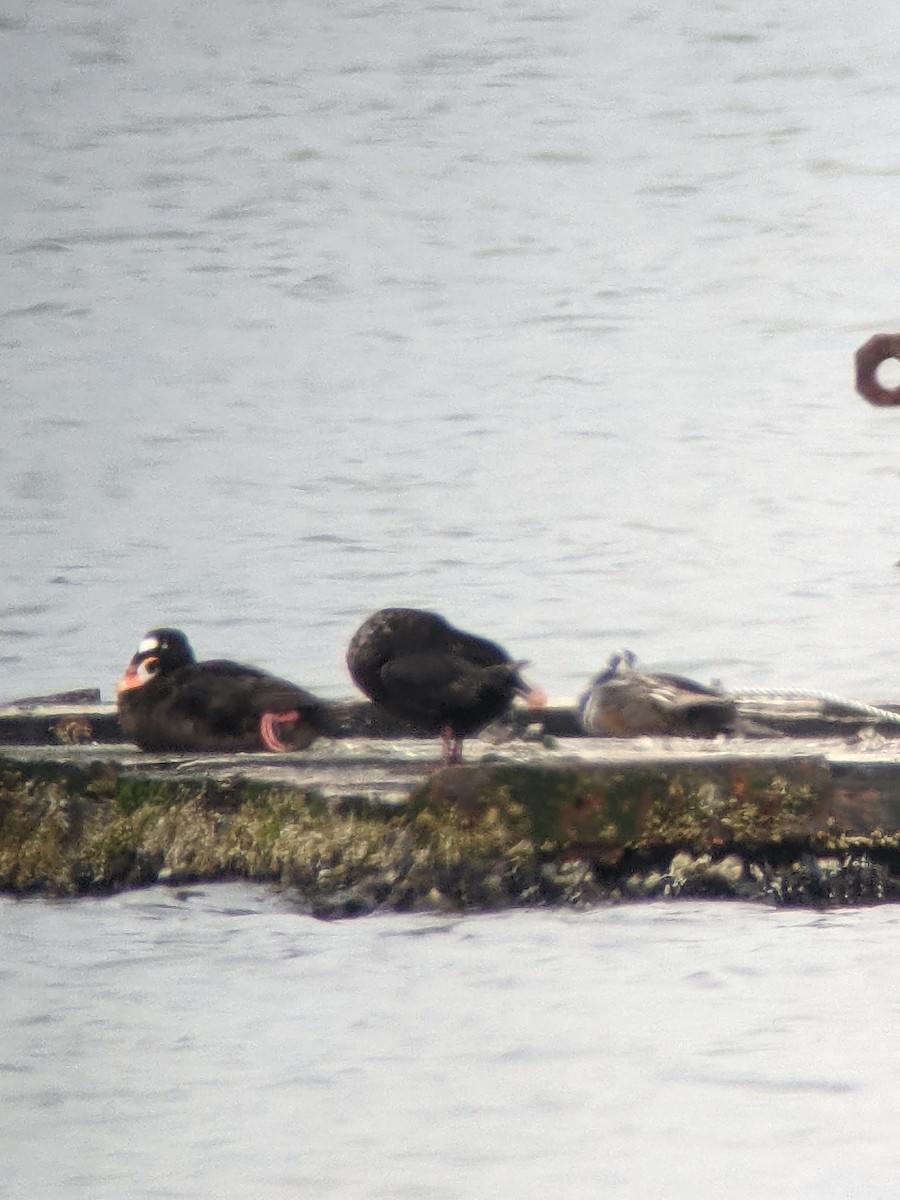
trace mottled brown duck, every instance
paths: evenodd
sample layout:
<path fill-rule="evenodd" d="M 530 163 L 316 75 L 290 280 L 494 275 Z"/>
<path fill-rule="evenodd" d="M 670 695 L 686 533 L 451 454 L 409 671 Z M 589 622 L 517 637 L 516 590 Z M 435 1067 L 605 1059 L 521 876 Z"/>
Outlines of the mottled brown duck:
<path fill-rule="evenodd" d="M 598 674 L 580 700 L 581 722 L 586 733 L 596 736 L 632 737 L 643 735 L 671 735 L 695 737 L 709 737 L 738 731 L 739 715 L 734 701 L 723 692 L 678 675 L 666 673 L 646 673 L 638 670 L 636 656 L 627 650 L 611 657 L 605 670 Z"/>

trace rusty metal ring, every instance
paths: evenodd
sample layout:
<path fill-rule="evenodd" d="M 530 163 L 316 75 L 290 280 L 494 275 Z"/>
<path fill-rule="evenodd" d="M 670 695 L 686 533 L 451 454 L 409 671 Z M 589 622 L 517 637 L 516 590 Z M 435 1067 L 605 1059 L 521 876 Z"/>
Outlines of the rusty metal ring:
<path fill-rule="evenodd" d="M 900 386 L 891 389 L 883 387 L 878 381 L 876 373 L 880 364 L 890 358 L 900 358 L 900 334 L 876 334 L 856 351 L 856 388 L 860 395 L 875 406 L 900 406 Z"/>

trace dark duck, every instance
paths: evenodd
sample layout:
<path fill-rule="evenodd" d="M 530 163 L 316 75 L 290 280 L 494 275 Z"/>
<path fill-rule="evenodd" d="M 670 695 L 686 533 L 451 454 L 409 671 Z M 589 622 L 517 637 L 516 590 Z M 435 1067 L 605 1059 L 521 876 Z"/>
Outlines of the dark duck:
<path fill-rule="evenodd" d="M 488 639 L 458 630 L 438 614 L 410 608 L 384 608 L 366 619 L 354 635 L 347 650 L 347 666 L 355 683 L 370 699 L 423 734 L 440 734 L 444 764 L 461 762 L 463 740 L 504 715 L 517 694 L 538 705 L 543 699 L 519 675 L 524 662 L 515 662 L 503 648 Z"/>
<path fill-rule="evenodd" d="M 674 735 L 710 738 L 721 733 L 738 733 L 739 717 L 735 702 L 723 692 L 677 675 L 665 673 L 646 673 L 638 670 L 636 655 L 627 650 L 611 657 L 605 670 L 594 679 L 588 691 L 581 697 L 579 705 L 582 725 L 586 733 L 597 736 L 631 737 L 642 735 Z"/>
<path fill-rule="evenodd" d="M 198 662 L 186 637 L 181 630 L 162 628 L 149 631 L 142 639 L 117 688 L 118 715 L 123 731 L 144 750 L 162 751 L 238 752 L 267 750 L 283 752 L 307 748 L 328 726 L 326 705 L 296 685 L 255 668 L 224 660 Z"/>

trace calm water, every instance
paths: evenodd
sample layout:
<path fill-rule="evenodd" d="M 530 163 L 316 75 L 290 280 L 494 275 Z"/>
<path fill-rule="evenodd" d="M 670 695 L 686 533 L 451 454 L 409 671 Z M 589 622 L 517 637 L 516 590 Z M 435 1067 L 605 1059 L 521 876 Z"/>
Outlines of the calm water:
<path fill-rule="evenodd" d="M 534 913 L 460 919 L 390 917 L 326 925 L 298 915 L 283 901 L 251 888 L 219 887 L 186 894 L 159 889 L 101 902 L 0 904 L 4 1019 L 0 1028 L 0 1076 L 6 1096 L 0 1130 L 6 1196 L 56 1198 L 351 1197 L 372 1200 L 470 1200 L 474 1198 L 709 1196 L 894 1200 L 898 1175 L 898 911 L 779 912 L 738 904 L 651 904 L 579 914 Z"/>
<path fill-rule="evenodd" d="M 211 6 L 117 0 L 9 0 L 0 11 L 0 91 L 5 127 L 0 185 L 0 371 L 5 434 L 0 445 L 0 658 L 3 696 L 95 683 L 109 694 L 143 629 L 163 621 L 185 625 L 201 653 L 255 660 L 333 696 L 349 692 L 342 651 L 361 617 L 384 603 L 427 604 L 503 640 L 552 694 L 571 694 L 622 643 L 645 659 L 737 686 L 814 686 L 882 699 L 900 692 L 893 649 L 898 637 L 898 414 L 870 409 L 851 390 L 852 351 L 874 331 L 900 328 L 900 252 L 894 232 L 900 196 L 896 4 L 666 3 L 398 3 L 222 0 Z"/>
<path fill-rule="evenodd" d="M 342 650 L 361 617 L 384 603 L 421 603 L 502 640 L 552 694 L 572 695 L 614 648 L 730 686 L 815 686 L 867 698 L 897 698 L 900 414 L 871 409 L 852 394 L 852 352 L 871 332 L 900 329 L 898 6 L 894 3 L 464 2 L 9 0 L 0 8 L 0 385 L 0 696 L 115 681 L 143 629 L 162 622 L 184 625 L 201 653 L 256 661 L 334 697 L 349 692 Z M 896 909 L 816 915 L 717 905 L 645 906 L 590 914 L 316 925 L 263 891 L 210 889 L 189 900 L 159 891 L 99 903 L 2 905 L 2 1174 L 14 1197 L 370 1197 L 374 1200 L 630 1196 L 894 1197 L 898 1172 Z"/>

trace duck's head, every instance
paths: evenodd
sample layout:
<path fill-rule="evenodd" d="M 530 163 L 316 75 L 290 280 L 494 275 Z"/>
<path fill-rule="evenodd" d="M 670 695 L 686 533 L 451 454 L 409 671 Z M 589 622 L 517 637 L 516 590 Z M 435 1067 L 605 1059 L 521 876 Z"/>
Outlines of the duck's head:
<path fill-rule="evenodd" d="M 148 631 L 141 640 L 137 649 L 116 689 L 117 695 L 142 686 L 158 676 L 192 664 L 196 661 L 193 651 L 184 633 L 178 629 L 162 628 Z"/>
<path fill-rule="evenodd" d="M 614 679 L 624 677 L 635 672 L 638 657 L 631 650 L 624 649 L 611 655 L 605 668 L 593 679 L 592 686 L 598 686 L 609 682 Z"/>

